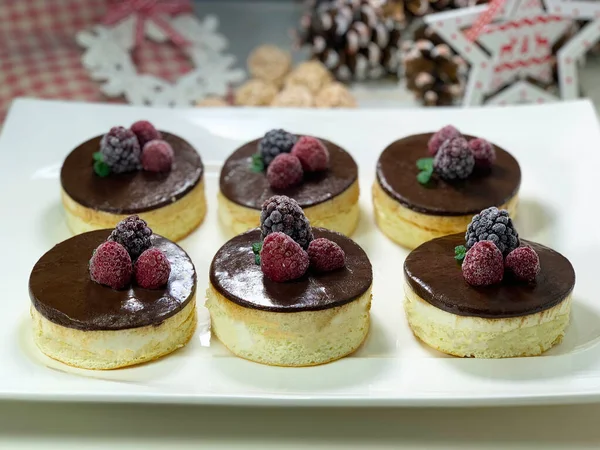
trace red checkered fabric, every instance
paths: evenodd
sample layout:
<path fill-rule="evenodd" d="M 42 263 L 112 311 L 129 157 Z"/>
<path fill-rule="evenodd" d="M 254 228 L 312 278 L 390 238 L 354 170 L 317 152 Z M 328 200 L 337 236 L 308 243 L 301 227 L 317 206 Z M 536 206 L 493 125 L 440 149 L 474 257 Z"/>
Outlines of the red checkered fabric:
<path fill-rule="evenodd" d="M 100 91 L 98 83 L 91 80 L 81 61 L 83 51 L 75 41 L 76 33 L 100 23 L 106 11 L 107 0 L 0 0 L 0 123 L 13 99 L 20 96 L 54 99 L 66 99 L 88 101 L 107 101 Z M 158 44 L 147 41 L 132 55 L 140 73 L 151 73 L 171 81 L 190 69 L 190 62 L 180 50 L 169 44 Z"/>

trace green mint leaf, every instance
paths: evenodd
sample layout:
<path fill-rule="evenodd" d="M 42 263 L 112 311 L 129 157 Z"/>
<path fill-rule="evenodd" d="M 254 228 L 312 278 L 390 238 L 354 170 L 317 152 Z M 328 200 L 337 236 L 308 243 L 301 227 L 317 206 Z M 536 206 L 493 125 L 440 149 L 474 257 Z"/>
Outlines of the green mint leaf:
<path fill-rule="evenodd" d="M 260 153 L 259 153 L 252 155 L 251 167 L 252 171 L 257 172 L 263 172 L 265 169 L 265 165 L 262 157 Z"/>
<path fill-rule="evenodd" d="M 100 152 L 97 152 L 93 153 L 93 159 L 94 161 L 103 162 L 104 160 L 103 154 Z"/>
<path fill-rule="evenodd" d="M 255 258 L 255 262 L 256 266 L 261 264 L 260 253 L 262 249 L 262 242 L 256 242 L 251 245 Z"/>
<path fill-rule="evenodd" d="M 424 185 L 428 183 L 430 181 L 432 174 L 432 172 L 430 171 L 421 171 L 417 176 L 417 178 L 418 182 Z"/>
<path fill-rule="evenodd" d="M 105 163 L 101 161 L 95 161 L 94 166 L 94 170 L 97 175 L 101 177 L 105 177 L 109 175 L 110 173 L 110 167 Z"/>
<path fill-rule="evenodd" d="M 417 159 L 416 165 L 419 170 L 428 172 L 432 172 L 433 170 L 433 159 L 432 157 L 428 157 L 426 158 L 422 158 L 418 160 Z"/>
<path fill-rule="evenodd" d="M 455 259 L 460 262 L 461 262 L 461 264 L 464 259 L 467 251 L 465 246 L 461 245 L 455 247 Z"/>

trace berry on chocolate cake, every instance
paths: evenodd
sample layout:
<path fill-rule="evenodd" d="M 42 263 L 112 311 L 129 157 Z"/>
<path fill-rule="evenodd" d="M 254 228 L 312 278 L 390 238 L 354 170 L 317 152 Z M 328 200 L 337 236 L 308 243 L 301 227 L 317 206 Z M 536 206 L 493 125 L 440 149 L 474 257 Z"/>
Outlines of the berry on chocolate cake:
<path fill-rule="evenodd" d="M 178 240 L 186 236 L 203 222 L 206 211 L 203 177 L 204 168 L 200 156 L 189 143 L 171 133 L 158 131 L 149 121 L 137 121 L 129 128 L 118 126 L 111 128 L 108 133 L 93 138 L 80 145 L 67 156 L 61 170 L 61 193 L 69 227 L 75 235 L 92 230 L 111 228 L 130 214 L 137 214 L 145 220 L 160 234 L 174 240 Z"/>
<path fill-rule="evenodd" d="M 359 195 L 358 168 L 355 162 L 347 152 L 331 142 L 311 136 L 297 135 L 282 129 L 272 129 L 261 138 L 250 142 L 237 149 L 226 161 L 221 171 L 218 199 L 221 224 L 234 234 L 259 226 L 257 212 L 261 210 L 263 202 L 273 195 L 285 195 L 297 201 L 313 224 L 350 235 L 357 227 L 359 216 L 358 199 Z"/>
<path fill-rule="evenodd" d="M 130 128 L 133 133 L 135 134 L 138 139 L 140 147 L 142 148 L 149 142 L 153 140 L 161 140 L 162 136 L 160 132 L 155 128 L 153 124 L 148 121 L 144 120 L 140 120 L 132 124 Z"/>
<path fill-rule="evenodd" d="M 196 273 L 190 258 L 179 246 L 165 238 L 152 233 L 138 217 L 132 217 L 123 221 L 119 230 L 97 230 L 75 236 L 57 245 L 40 258 L 32 270 L 29 283 L 35 343 L 44 354 L 65 364 L 87 369 L 113 369 L 141 363 L 159 358 L 184 346 L 192 336 L 196 325 L 195 299 Z M 125 246 L 113 239 L 114 235 L 118 237 Z M 133 261 L 130 253 L 138 256 Z"/>
<path fill-rule="evenodd" d="M 560 342 L 569 323 L 575 275 L 572 265 L 564 256 L 543 245 L 518 239 L 510 245 L 504 240 L 488 234 L 480 234 L 469 246 L 462 234 L 449 235 L 426 242 L 411 252 L 405 261 L 405 310 L 409 325 L 416 336 L 429 346 L 454 356 L 489 358 L 532 356 L 539 355 Z M 484 210 L 473 218 L 473 223 L 479 223 L 483 219 L 490 228 L 499 223 L 504 226 L 502 236 L 508 235 L 506 229 L 510 228 L 510 236 L 519 236 L 506 212 Z"/>
<path fill-rule="evenodd" d="M 116 242 L 122 245 L 127 251 L 134 261 L 138 256 L 151 246 L 151 240 L 152 230 L 148 227 L 147 223 L 136 215 L 132 215 L 118 223 L 115 228 L 111 233 L 108 239 Z"/>
<path fill-rule="evenodd" d="M 267 178 L 269 183 L 272 188 L 282 190 L 301 184 L 304 174 L 300 160 L 295 155 L 284 153 L 276 156 L 272 162 L 268 167 L 267 172 Z"/>
<path fill-rule="evenodd" d="M 131 130 L 119 126 L 113 128 L 106 134 L 102 138 L 100 142 L 100 152 L 103 158 L 103 162 L 110 168 L 111 172 L 116 174 L 140 170 L 141 166 L 140 159 L 141 153 L 139 141 L 136 136 Z"/>
<path fill-rule="evenodd" d="M 372 269 L 367 256 L 361 248 L 347 237 L 329 230 L 312 227 L 297 202 L 285 196 L 276 196 L 265 201 L 261 217 L 261 228 L 248 231 L 235 237 L 221 247 L 212 261 L 206 306 L 210 310 L 213 333 L 234 355 L 264 364 L 283 366 L 306 366 L 326 363 L 340 358 L 356 350 L 368 334 L 371 297 Z"/>
<path fill-rule="evenodd" d="M 509 153 L 484 139 L 463 134 L 455 127 L 449 125 L 433 133 L 414 135 L 393 142 L 382 153 L 377 164 L 375 181 L 372 191 L 376 222 L 383 233 L 395 242 L 411 249 L 429 240 L 446 235 L 465 231 L 473 215 L 485 208 L 493 206 L 507 210 L 514 216 L 517 207 L 521 176 L 519 164 Z"/>
<path fill-rule="evenodd" d="M 271 163 L 276 156 L 283 153 L 290 153 L 297 140 L 296 136 L 282 129 L 275 129 L 266 133 L 264 137 L 260 141 L 258 145 L 258 150 L 266 167 Z"/>
<path fill-rule="evenodd" d="M 260 215 L 260 227 L 263 240 L 271 233 L 276 232 L 282 232 L 288 235 L 299 244 L 302 248 L 306 249 L 312 240 L 313 236 L 310 224 L 304 213 L 296 201 L 286 196 L 275 196 L 264 202 Z"/>
<path fill-rule="evenodd" d="M 141 161 L 143 169 L 150 172 L 169 172 L 172 168 L 174 156 L 174 152 L 171 146 L 168 142 L 158 139 L 147 142 L 143 147 Z"/>

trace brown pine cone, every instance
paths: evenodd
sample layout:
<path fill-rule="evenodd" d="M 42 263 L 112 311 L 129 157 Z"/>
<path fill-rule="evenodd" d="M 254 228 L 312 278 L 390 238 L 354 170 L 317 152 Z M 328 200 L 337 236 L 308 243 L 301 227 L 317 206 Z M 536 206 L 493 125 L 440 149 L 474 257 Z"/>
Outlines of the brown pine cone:
<path fill-rule="evenodd" d="M 471 6 L 482 3 L 487 3 L 489 0 L 385 0 L 382 9 L 385 16 L 393 19 L 405 25 L 413 19 L 418 17 L 422 17 L 427 14 L 453 9 Z"/>
<path fill-rule="evenodd" d="M 414 93 L 418 100 L 427 106 L 452 105 L 462 96 L 464 89 L 466 66 L 464 60 L 454 53 L 451 48 L 428 30 L 422 30 L 416 34 L 422 34 L 422 38 L 412 42 L 406 42 L 403 49 L 403 61 L 407 88 Z M 430 39 L 425 38 L 428 34 Z"/>
<path fill-rule="evenodd" d="M 392 19 L 384 16 L 378 2 L 374 0 L 328 0 L 316 2 L 302 18 L 297 35 L 297 45 L 309 47 L 313 58 L 318 59 L 340 80 L 358 79 L 358 80 L 379 78 L 388 74 L 396 75 L 399 67 L 398 49 L 401 25 Z"/>

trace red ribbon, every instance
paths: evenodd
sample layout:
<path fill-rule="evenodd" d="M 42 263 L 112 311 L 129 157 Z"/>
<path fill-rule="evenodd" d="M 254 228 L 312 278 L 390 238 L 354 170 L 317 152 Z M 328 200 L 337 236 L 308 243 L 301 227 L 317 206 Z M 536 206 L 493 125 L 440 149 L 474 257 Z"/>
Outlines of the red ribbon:
<path fill-rule="evenodd" d="M 502 8 L 506 2 L 506 0 L 492 0 L 488 5 L 486 9 L 477 19 L 472 27 L 466 32 L 466 36 L 469 41 L 473 42 L 477 40 L 483 31 L 485 27 L 491 23 L 498 12 Z"/>
<path fill-rule="evenodd" d="M 135 45 L 139 46 L 144 41 L 144 33 L 146 22 L 151 21 L 162 30 L 175 45 L 182 46 L 190 44 L 184 37 L 165 20 L 163 16 L 173 16 L 179 14 L 192 12 L 193 9 L 189 0 L 110 0 L 108 8 L 108 12 L 103 20 L 103 24 L 109 26 L 115 25 L 132 16 L 134 16 L 136 20 L 134 29 Z"/>

